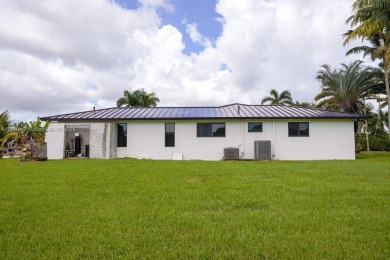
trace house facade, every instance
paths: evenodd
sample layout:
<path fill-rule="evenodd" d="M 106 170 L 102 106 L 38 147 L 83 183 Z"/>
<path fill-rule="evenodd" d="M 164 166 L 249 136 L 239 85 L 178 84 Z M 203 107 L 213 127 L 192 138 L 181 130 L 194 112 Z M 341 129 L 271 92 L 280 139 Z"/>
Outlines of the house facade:
<path fill-rule="evenodd" d="M 219 107 L 167 107 L 145 108 L 112 108 L 46 117 L 42 120 L 50 120 L 50 125 L 46 137 L 49 159 L 61 159 L 68 156 L 82 155 L 91 158 L 129 158 L 203 160 L 242 159 L 308 160 L 355 159 L 354 121 L 366 119 L 368 116 L 362 115 L 288 106 L 269 106 L 233 104 Z"/>

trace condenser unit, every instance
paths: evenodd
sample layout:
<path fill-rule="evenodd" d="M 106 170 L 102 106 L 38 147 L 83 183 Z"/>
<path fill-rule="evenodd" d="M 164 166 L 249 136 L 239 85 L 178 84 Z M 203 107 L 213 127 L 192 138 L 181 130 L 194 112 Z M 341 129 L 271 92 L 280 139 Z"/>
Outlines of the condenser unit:
<path fill-rule="evenodd" d="M 239 159 L 239 148 L 231 147 L 227 147 L 229 148 L 224 148 L 224 158 L 225 160 L 234 159 L 232 160 L 236 159 Z"/>
<path fill-rule="evenodd" d="M 254 143 L 255 159 L 260 160 L 271 160 L 271 141 L 267 140 L 258 140 L 260 141 L 255 141 Z"/>

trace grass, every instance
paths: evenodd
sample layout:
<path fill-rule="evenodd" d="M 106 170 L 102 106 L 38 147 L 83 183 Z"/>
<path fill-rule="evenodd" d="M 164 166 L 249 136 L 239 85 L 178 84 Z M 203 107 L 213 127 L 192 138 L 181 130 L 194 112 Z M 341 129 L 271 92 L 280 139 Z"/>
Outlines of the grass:
<path fill-rule="evenodd" d="M 390 256 L 390 153 L 373 152 L 360 155 L 356 161 L 287 161 L 247 162 L 161 161 L 124 159 L 106 160 L 68 160 L 20 163 L 14 159 L 0 159 L 0 259 L 106 258 L 269 258 L 386 258 Z"/>

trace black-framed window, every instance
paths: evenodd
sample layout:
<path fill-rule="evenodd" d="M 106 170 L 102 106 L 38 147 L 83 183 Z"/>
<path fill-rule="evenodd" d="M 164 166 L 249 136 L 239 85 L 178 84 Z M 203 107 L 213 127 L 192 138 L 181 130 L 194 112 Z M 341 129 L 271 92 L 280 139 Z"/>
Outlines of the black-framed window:
<path fill-rule="evenodd" d="M 198 123 L 197 126 L 197 137 L 225 137 L 226 133 L 225 133 L 226 128 L 225 123 Z"/>
<path fill-rule="evenodd" d="M 166 123 L 165 126 L 165 147 L 174 147 L 175 145 L 175 124 L 173 123 Z"/>
<path fill-rule="evenodd" d="M 289 122 L 288 125 L 288 136 L 291 137 L 308 137 L 309 135 L 309 123 L 307 122 Z"/>
<path fill-rule="evenodd" d="M 119 123 L 117 126 L 118 131 L 117 132 L 117 147 L 127 147 L 127 124 L 125 123 Z"/>
<path fill-rule="evenodd" d="M 261 132 L 263 131 L 262 126 L 262 122 L 248 122 L 248 132 Z"/>

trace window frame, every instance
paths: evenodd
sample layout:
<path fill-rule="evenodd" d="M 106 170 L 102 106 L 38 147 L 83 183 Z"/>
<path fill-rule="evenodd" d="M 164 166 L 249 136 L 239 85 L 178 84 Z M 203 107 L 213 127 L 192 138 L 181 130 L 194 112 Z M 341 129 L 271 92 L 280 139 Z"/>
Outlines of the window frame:
<path fill-rule="evenodd" d="M 165 129 L 164 127 L 165 133 L 165 147 L 175 147 L 175 123 L 165 123 Z M 173 144 L 169 144 L 169 141 L 167 139 L 168 136 L 166 135 L 168 134 L 167 131 L 167 125 L 173 125 Z"/>
<path fill-rule="evenodd" d="M 127 127 L 128 127 L 127 123 L 117 123 L 117 147 L 127 147 Z M 125 126 L 125 130 L 122 130 L 123 137 L 121 139 L 120 136 L 120 127 L 122 124 L 122 127 Z"/>
<path fill-rule="evenodd" d="M 210 123 L 197 123 L 197 124 L 196 132 L 197 138 L 212 137 L 226 137 L 226 123 L 224 122 L 212 122 Z M 211 132 L 210 135 L 198 135 L 200 134 L 199 127 L 201 125 L 211 125 L 210 130 L 211 128 Z M 213 125 L 222 125 L 224 126 L 224 130 L 223 135 L 213 135 L 214 132 L 212 131 L 213 129 Z"/>
<path fill-rule="evenodd" d="M 248 122 L 248 133 L 258 133 L 263 132 L 263 122 L 255 122 L 251 121 L 253 122 Z M 260 128 L 259 131 L 251 131 L 250 124 L 260 124 Z"/>
<path fill-rule="evenodd" d="M 308 122 L 288 122 L 288 137 L 310 137 L 310 123 Z M 297 126 L 297 134 L 295 135 L 291 134 L 291 133 L 290 129 L 292 124 L 298 125 Z M 302 131 L 305 131 L 306 133 L 306 130 L 300 130 L 300 124 L 307 124 L 307 134 L 306 134 Z"/>

